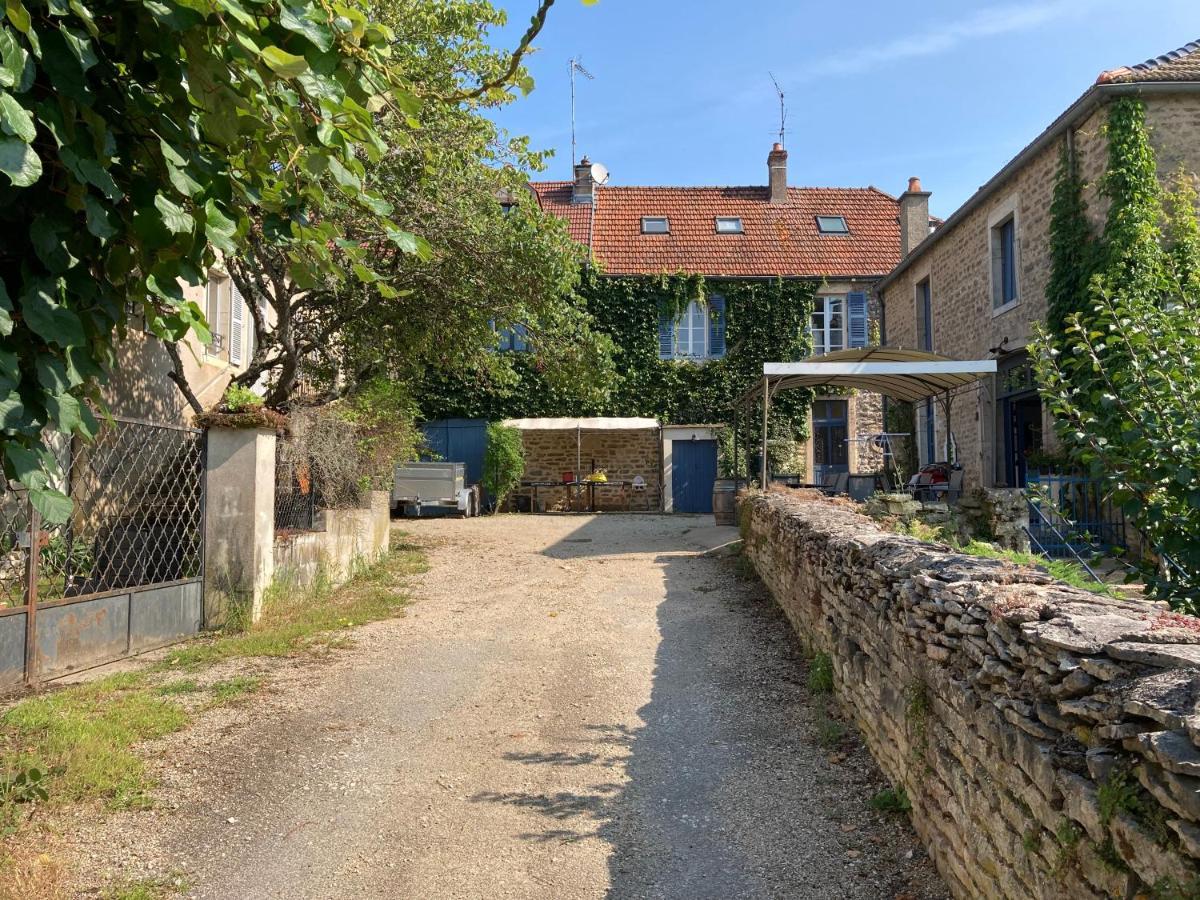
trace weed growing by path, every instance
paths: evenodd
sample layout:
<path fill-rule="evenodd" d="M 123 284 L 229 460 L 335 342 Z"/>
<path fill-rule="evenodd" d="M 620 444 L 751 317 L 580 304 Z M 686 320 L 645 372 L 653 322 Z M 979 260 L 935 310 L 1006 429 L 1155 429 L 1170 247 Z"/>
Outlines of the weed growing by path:
<path fill-rule="evenodd" d="M 912 810 L 911 802 L 904 787 L 888 788 L 881 791 L 872 796 L 869 801 L 870 806 L 877 811 L 888 812 L 906 813 Z"/>
<path fill-rule="evenodd" d="M 828 653 L 822 652 L 817 652 L 810 661 L 809 668 L 808 686 L 812 692 L 819 695 L 832 693 L 834 689 L 834 682 L 832 660 Z"/>

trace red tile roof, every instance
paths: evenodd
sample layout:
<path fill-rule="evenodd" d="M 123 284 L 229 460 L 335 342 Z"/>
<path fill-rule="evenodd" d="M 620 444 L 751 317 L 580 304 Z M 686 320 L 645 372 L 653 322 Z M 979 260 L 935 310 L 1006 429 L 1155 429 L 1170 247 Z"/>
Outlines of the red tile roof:
<path fill-rule="evenodd" d="M 541 182 L 531 185 L 544 208 L 567 220 L 573 238 L 589 246 L 607 274 L 654 274 L 682 271 L 714 276 L 882 276 L 900 260 L 897 199 L 875 188 L 789 188 L 787 203 L 771 204 L 765 187 L 640 187 L 606 186 L 598 188 L 594 210 L 590 204 L 571 204 L 571 182 Z M 818 234 L 817 215 L 844 216 L 850 231 L 848 235 Z M 663 235 L 641 234 L 642 216 L 667 216 L 671 233 Z M 715 217 L 741 217 L 744 229 L 742 234 L 716 234 Z"/>
<path fill-rule="evenodd" d="M 1200 41 L 1193 41 L 1177 49 L 1135 65 L 1122 67 L 1102 72 L 1098 78 L 1096 83 L 1185 82 L 1200 81 Z"/>

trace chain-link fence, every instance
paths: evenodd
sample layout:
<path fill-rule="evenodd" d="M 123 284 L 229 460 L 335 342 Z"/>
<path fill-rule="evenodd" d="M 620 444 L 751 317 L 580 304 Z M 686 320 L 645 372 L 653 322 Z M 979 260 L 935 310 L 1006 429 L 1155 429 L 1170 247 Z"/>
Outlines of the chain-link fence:
<path fill-rule="evenodd" d="M 198 628 L 203 574 L 205 441 L 202 431 L 127 419 L 107 420 L 95 440 L 87 442 L 56 437 L 49 440 L 60 467 L 52 475 L 56 486 L 70 496 L 73 508 L 65 523 L 44 522 L 23 490 L 7 484 L 0 493 L 0 683 L 50 676 L 164 643 Z"/>
<path fill-rule="evenodd" d="M 106 423 L 94 442 L 59 441 L 55 449 L 61 468 L 57 485 L 73 499 L 73 510 L 67 522 L 54 524 L 37 521 L 24 490 L 6 490 L 0 499 L 0 602 L 9 607 L 25 605 L 31 595 L 39 602 L 87 597 L 118 589 L 168 583 L 202 575 L 204 439 L 200 431 L 120 419 Z M 38 547 L 37 559 L 30 560 L 30 544 Z"/>

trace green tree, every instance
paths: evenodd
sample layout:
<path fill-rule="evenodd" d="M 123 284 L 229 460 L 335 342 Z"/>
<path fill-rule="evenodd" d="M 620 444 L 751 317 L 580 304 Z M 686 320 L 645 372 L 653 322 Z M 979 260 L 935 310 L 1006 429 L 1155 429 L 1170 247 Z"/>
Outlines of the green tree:
<path fill-rule="evenodd" d="M 90 408 L 130 309 L 140 309 L 154 335 L 173 342 L 192 329 L 208 340 L 202 311 L 183 297 L 182 284 L 198 284 L 218 252 L 232 253 L 253 224 L 288 237 L 296 251 L 293 266 L 308 279 L 337 276 L 328 246 L 342 237 L 335 222 L 306 222 L 303 212 L 326 203 L 331 188 L 362 213 L 371 234 L 407 247 L 412 240 L 387 223 L 387 203 L 361 185 L 365 163 L 387 148 L 374 127 L 374 114 L 386 106 L 412 114 L 420 107 L 391 62 L 393 34 L 357 0 L 325 4 L 304 0 L 70 0 L 8 0 L 0 31 L 0 274 L 0 415 L 5 473 L 24 482 L 44 516 L 61 519 L 71 508 L 66 498 L 49 487 L 50 460 L 41 443 L 44 428 L 87 437 L 98 427 Z M 256 223 L 246 211 L 260 210 Z"/>
<path fill-rule="evenodd" d="M 509 356 L 495 353 L 498 329 L 520 325 L 540 365 L 557 384 L 604 385 L 609 366 L 605 341 L 592 332 L 586 310 L 573 292 L 584 257 L 560 220 L 543 212 L 527 188 L 529 173 L 544 168 L 545 154 L 530 150 L 527 140 L 505 134 L 491 116 L 532 86 L 517 54 L 490 46 L 488 31 L 505 23 L 505 14 L 486 0 L 400 0 L 377 3 L 371 16 L 396 34 L 395 59 L 418 94 L 429 99 L 411 117 L 398 110 L 384 111 L 378 128 L 393 150 L 366 165 L 365 179 L 393 208 L 392 219 L 405 232 L 422 236 L 414 254 L 383 244 L 372 253 L 373 270 L 351 283 L 327 281 L 313 287 L 292 275 L 288 247 L 264 240 L 253 241 L 231 267 L 242 293 L 273 308 L 274 315 L 254 314 L 256 352 L 240 381 L 250 385 L 265 374 L 272 385 L 267 404 L 282 407 L 293 400 L 301 375 L 310 392 L 304 402 L 320 402 L 379 376 L 410 382 L 429 373 L 456 373 L 510 384 L 516 377 Z M 325 211 L 347 234 L 360 232 L 361 210 L 341 204 Z"/>
<path fill-rule="evenodd" d="M 1102 270 L 1093 278 L 1085 309 L 1067 315 L 1061 335 L 1041 329 L 1034 341 L 1035 367 L 1043 399 L 1055 417 L 1056 432 L 1074 462 L 1099 480 L 1147 539 L 1154 554 L 1144 573 L 1152 590 L 1189 612 L 1200 612 L 1200 431 L 1195 418 L 1200 405 L 1200 300 L 1200 236 L 1194 186 L 1186 176 L 1168 199 L 1170 219 L 1164 223 L 1162 198 L 1140 102 L 1122 99 L 1111 108 L 1108 130 L 1110 159 L 1103 187 L 1111 202 L 1101 250 Z"/>

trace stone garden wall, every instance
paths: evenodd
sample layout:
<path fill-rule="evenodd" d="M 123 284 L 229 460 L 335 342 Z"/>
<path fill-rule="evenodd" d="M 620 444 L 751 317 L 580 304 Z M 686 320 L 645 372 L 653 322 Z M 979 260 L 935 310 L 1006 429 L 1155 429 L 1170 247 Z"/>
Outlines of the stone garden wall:
<path fill-rule="evenodd" d="M 747 555 L 811 651 L 831 656 L 837 697 L 887 776 L 905 789 L 912 804 L 911 820 L 956 896 L 966 898 L 1200 898 L 1200 620 L 1171 613 L 1156 603 L 1112 599 L 1065 586 L 1034 570 L 952 552 L 882 530 L 852 506 L 804 494 L 745 494 L 739 508 Z"/>

